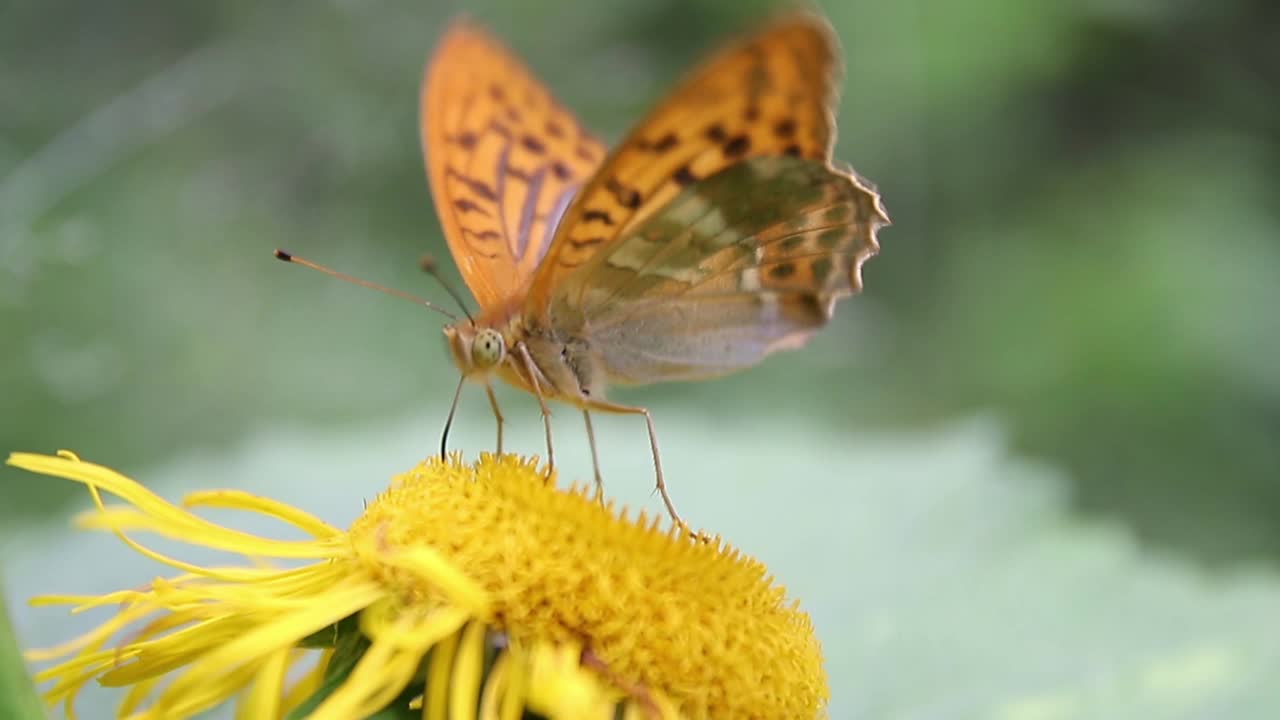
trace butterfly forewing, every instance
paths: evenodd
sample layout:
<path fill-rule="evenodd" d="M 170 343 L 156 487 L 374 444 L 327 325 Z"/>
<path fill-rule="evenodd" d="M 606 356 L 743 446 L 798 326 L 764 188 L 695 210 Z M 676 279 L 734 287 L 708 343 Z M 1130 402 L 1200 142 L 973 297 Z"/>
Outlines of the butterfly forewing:
<path fill-rule="evenodd" d="M 613 152 L 573 202 L 532 285 L 530 302 L 534 308 L 545 306 L 554 287 L 597 252 L 662 209 L 688 187 L 728 167 L 758 156 L 787 156 L 826 160 L 834 138 L 831 111 L 835 96 L 838 54 L 826 23 L 808 15 L 796 15 L 714 57 L 662 103 Z"/>
<path fill-rule="evenodd" d="M 774 350 L 797 345 L 829 319 L 834 300 L 861 289 L 860 266 L 877 251 L 876 231 L 889 221 L 873 188 L 853 175 L 840 172 L 819 161 L 784 156 L 752 159 L 728 168 L 687 188 L 673 201 L 592 258 L 554 293 L 550 314 L 556 324 L 581 328 L 600 354 L 611 380 L 641 383 L 715 376 L 752 365 Z"/>
<path fill-rule="evenodd" d="M 578 187 L 595 170 L 604 155 L 603 148 L 508 49 L 486 32 L 464 21 L 450 29 L 429 65 L 421 98 L 422 138 L 435 202 L 452 255 L 473 295 L 485 310 L 520 297 L 549 245 L 556 226 Z"/>

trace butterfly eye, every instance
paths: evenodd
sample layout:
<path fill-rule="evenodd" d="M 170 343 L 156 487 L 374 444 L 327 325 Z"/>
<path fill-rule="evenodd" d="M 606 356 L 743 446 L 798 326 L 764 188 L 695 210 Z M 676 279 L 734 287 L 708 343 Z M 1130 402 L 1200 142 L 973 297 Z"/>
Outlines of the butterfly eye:
<path fill-rule="evenodd" d="M 486 328 L 476 335 L 472 345 L 472 360 L 474 365 L 479 368 L 486 368 L 498 364 L 505 357 L 505 343 L 501 334 L 492 329 Z"/>

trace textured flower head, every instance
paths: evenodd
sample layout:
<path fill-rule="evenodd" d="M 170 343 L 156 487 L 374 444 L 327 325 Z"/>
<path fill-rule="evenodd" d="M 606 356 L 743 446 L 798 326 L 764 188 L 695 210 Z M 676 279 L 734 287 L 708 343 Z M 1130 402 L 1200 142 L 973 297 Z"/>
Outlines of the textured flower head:
<path fill-rule="evenodd" d="M 57 457 L 14 453 L 9 464 L 86 484 L 97 506 L 79 524 L 113 531 L 133 548 L 181 572 L 143 587 L 99 596 L 50 596 L 35 602 L 83 607 L 119 605 L 116 615 L 80 639 L 31 657 L 62 660 L 36 676 L 52 683 L 45 697 L 70 704 L 88 680 L 130 688 L 119 710 L 121 716 L 184 718 L 236 697 L 246 717 L 358 718 L 390 709 L 422 717 L 518 717 L 524 709 L 554 718 L 612 718 L 620 707 L 627 717 L 814 717 L 823 713 L 828 695 L 820 651 L 808 618 L 767 575 L 764 566 L 718 542 L 699 542 L 642 515 L 632 519 L 594 501 L 585 487 L 557 490 L 531 460 L 485 455 L 476 463 L 431 460 L 396 478 L 346 533 L 287 505 L 238 491 L 197 492 L 177 508 L 120 474 L 64 453 Z M 224 528 L 190 512 L 198 506 L 236 508 L 274 517 L 308 532 L 309 541 L 277 541 Z M 125 531 L 146 531 L 255 559 L 244 567 L 199 567 L 153 552 L 125 535 Z M 289 570 L 262 567 L 271 558 L 310 562 Z M 117 495 L 126 504 L 107 507 L 101 494 Z"/>

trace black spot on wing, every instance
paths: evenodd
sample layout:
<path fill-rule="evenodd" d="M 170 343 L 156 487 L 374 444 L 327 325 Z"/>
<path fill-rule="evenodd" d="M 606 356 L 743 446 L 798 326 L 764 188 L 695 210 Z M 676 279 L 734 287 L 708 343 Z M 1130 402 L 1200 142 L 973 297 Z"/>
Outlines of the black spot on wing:
<path fill-rule="evenodd" d="M 635 209 L 641 205 L 642 199 L 639 192 L 631 188 L 624 186 L 615 178 L 611 178 L 606 183 L 606 188 L 624 208 Z"/>
<path fill-rule="evenodd" d="M 614 221 L 607 211 L 595 209 L 589 209 L 583 212 L 582 219 L 584 222 L 593 221 L 598 221 L 610 226 L 614 225 Z"/>
<path fill-rule="evenodd" d="M 464 199 L 455 200 L 454 204 L 455 208 L 461 213 L 475 212 L 487 217 L 491 214 L 484 208 L 468 199 Z"/>
<path fill-rule="evenodd" d="M 842 228 L 835 228 L 823 232 L 818 236 L 817 241 L 822 248 L 828 250 L 832 250 L 842 243 L 847 238 L 847 231 Z"/>
<path fill-rule="evenodd" d="M 728 140 L 723 148 L 723 152 L 726 158 L 736 158 L 745 155 L 750 148 L 750 137 L 745 134 L 740 134 Z"/>
<path fill-rule="evenodd" d="M 483 182 L 469 177 L 450 168 L 447 172 L 449 177 L 461 183 L 465 186 L 473 193 L 482 198 L 491 202 L 496 202 L 497 198 L 496 191 Z"/>
<path fill-rule="evenodd" d="M 521 140 L 521 145 L 527 150 L 532 153 L 540 155 L 546 152 L 546 146 L 538 139 L 530 135 L 524 135 Z"/>
<path fill-rule="evenodd" d="M 653 152 L 662 153 L 674 147 L 678 144 L 678 139 L 674 133 L 669 132 L 658 140 L 649 145 L 650 148 Z"/>
<path fill-rule="evenodd" d="M 831 207 L 824 215 L 825 220 L 831 222 L 844 222 L 849 220 L 853 214 L 853 210 L 850 206 L 841 204 Z"/>
<path fill-rule="evenodd" d="M 794 263 L 787 262 L 776 265 L 770 269 L 768 274 L 771 278 L 780 280 L 792 276 L 796 270 Z"/>

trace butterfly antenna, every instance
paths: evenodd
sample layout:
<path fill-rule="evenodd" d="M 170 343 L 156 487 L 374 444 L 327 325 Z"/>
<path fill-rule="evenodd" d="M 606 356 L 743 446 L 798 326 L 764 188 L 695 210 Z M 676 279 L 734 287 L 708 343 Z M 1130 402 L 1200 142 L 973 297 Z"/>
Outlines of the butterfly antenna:
<path fill-rule="evenodd" d="M 429 255 L 424 255 L 419 262 L 421 270 L 436 279 L 450 296 L 453 298 L 469 321 L 474 325 L 475 321 L 468 309 L 460 294 L 456 290 L 440 273 L 434 259 Z"/>
<path fill-rule="evenodd" d="M 444 429 L 442 434 L 440 452 L 440 457 L 442 461 L 446 459 L 447 445 L 447 440 L 459 401 L 465 379 L 465 375 L 460 378 L 449 412 Z"/>
<path fill-rule="evenodd" d="M 411 294 L 354 277 L 302 258 L 280 249 L 275 249 L 274 256 L 281 261 L 302 266 L 344 281 L 416 303 L 435 311 L 457 322 L 457 316 L 431 302 Z"/>

